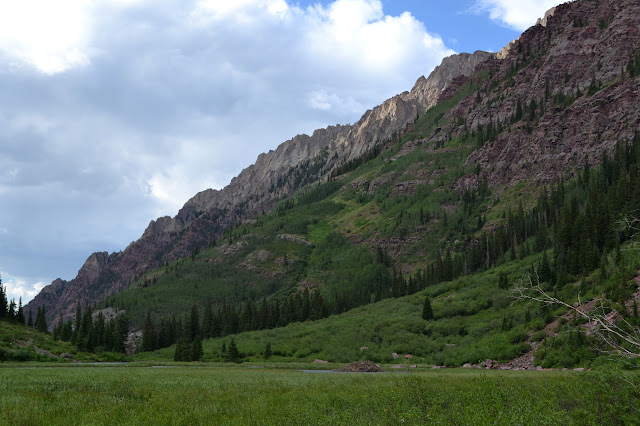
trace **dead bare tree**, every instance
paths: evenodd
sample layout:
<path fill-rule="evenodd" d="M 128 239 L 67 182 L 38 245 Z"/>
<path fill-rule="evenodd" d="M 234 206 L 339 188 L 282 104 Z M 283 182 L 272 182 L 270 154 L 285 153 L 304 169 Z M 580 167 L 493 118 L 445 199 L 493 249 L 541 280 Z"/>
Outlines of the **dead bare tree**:
<path fill-rule="evenodd" d="M 591 310 L 582 309 L 583 304 L 580 300 L 575 304 L 570 304 L 551 295 L 541 287 L 537 274 L 532 275 L 526 275 L 517 282 L 512 290 L 514 298 L 522 300 L 536 301 L 544 304 L 565 307 L 587 321 L 587 331 L 603 343 L 608 349 L 604 351 L 609 354 L 624 358 L 640 358 L 640 327 L 631 324 L 618 312 L 608 306 L 606 299 L 597 299 L 595 308 Z"/>

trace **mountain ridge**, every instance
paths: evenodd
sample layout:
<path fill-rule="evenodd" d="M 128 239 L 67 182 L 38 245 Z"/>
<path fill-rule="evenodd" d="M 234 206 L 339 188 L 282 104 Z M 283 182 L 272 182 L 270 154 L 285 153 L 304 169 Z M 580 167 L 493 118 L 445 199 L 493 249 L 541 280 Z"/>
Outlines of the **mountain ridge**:
<path fill-rule="evenodd" d="M 311 135 L 299 135 L 262 155 L 221 190 L 205 190 L 192 197 L 174 218 L 166 217 L 151 221 L 141 238 L 119 253 L 96 253 L 90 256 L 76 278 L 68 282 L 57 279 L 26 306 L 26 310 L 45 304 L 51 325 L 60 313 L 65 319 L 72 316 L 76 302 L 94 303 L 125 289 L 141 275 L 188 256 L 213 243 L 223 232 L 273 209 L 277 202 L 295 194 L 302 187 L 331 180 L 329 188 L 340 188 L 340 175 L 377 146 L 393 152 L 378 161 L 378 169 L 349 182 L 352 193 L 365 201 L 373 197 L 386 201 L 371 209 L 370 215 L 382 219 L 383 212 L 410 196 L 453 190 L 426 217 L 420 207 L 419 225 L 409 225 L 417 231 L 445 225 L 462 197 L 466 210 L 471 200 L 489 187 L 497 190 L 496 204 L 509 187 L 528 181 L 536 187 L 576 175 L 582 167 L 599 165 L 603 153 L 613 151 L 620 141 L 631 140 L 640 129 L 640 112 L 637 108 L 640 82 L 634 75 L 640 42 L 640 6 L 631 0 L 583 1 L 562 4 L 548 13 L 543 21 L 526 31 L 499 54 L 483 52 L 450 56 L 426 78 L 419 78 L 411 91 L 400 94 L 367 111 L 356 124 L 319 129 Z M 397 270 L 408 275 L 425 263 L 424 254 L 472 249 L 477 235 L 450 242 L 432 240 L 433 248 L 419 242 L 430 236 L 408 232 L 402 210 L 381 235 L 355 235 L 353 226 L 334 224 L 356 244 L 364 243 L 371 250 L 382 248 L 402 260 Z M 459 150 L 461 174 L 449 162 Z M 477 225 L 463 223 L 458 234 L 465 235 Z M 478 218 L 478 230 L 485 229 L 486 216 Z"/>
<path fill-rule="evenodd" d="M 281 144 L 274 150 L 259 155 L 255 163 L 246 168 L 222 190 L 207 189 L 198 193 L 186 202 L 175 217 L 164 216 L 151 221 L 139 239 L 131 243 L 124 251 L 112 253 L 100 252 L 91 254 L 74 279 L 68 281 L 58 278 L 40 292 L 24 309 L 34 311 L 41 305 L 45 305 L 50 325 L 61 313 L 64 319 L 73 315 L 76 303 L 94 303 L 109 295 L 124 289 L 139 275 L 163 264 L 179 259 L 208 244 L 230 226 L 252 215 L 271 210 L 278 200 L 291 195 L 302 186 L 327 177 L 334 168 L 364 154 L 375 146 L 400 133 L 420 115 L 436 103 L 444 89 L 458 76 L 471 74 L 478 64 L 494 56 L 493 53 L 477 51 L 473 54 L 463 53 L 445 58 L 432 72 L 428 78 L 420 77 L 410 91 L 402 93 L 365 112 L 360 120 L 352 125 L 338 125 L 316 130 L 311 136 L 299 135 Z M 314 173 L 308 173 L 310 167 L 315 168 Z"/>

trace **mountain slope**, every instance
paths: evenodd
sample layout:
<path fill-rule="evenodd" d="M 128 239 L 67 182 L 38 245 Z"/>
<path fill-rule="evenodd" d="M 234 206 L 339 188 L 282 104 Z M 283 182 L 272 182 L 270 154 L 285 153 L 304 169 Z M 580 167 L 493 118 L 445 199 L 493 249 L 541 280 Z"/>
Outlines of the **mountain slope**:
<path fill-rule="evenodd" d="M 302 186 L 327 176 L 334 168 L 359 156 L 403 130 L 436 102 L 440 94 L 455 77 L 471 73 L 479 63 L 493 55 L 479 51 L 473 54 L 455 55 L 446 59 L 431 74 L 428 79 L 420 78 L 411 91 L 401 94 L 366 112 L 358 122 L 351 126 L 335 126 L 315 131 L 312 136 L 300 135 L 280 145 L 276 150 L 259 156 L 255 164 L 246 169 L 221 191 L 207 190 L 197 194 L 185 204 L 176 217 L 163 217 L 151 222 L 141 238 L 119 253 L 94 253 L 87 260 L 75 278 L 69 282 L 59 279 L 43 289 L 24 309 L 33 310 L 45 304 L 50 324 L 61 312 L 65 318 L 72 316 L 77 302 L 94 303 L 125 288 L 138 276 L 162 265 L 189 255 L 196 249 L 207 245 L 230 226 L 253 215 L 271 210 L 277 200 L 291 195 Z"/>
<path fill-rule="evenodd" d="M 58 281 L 46 288 L 27 308 L 45 303 L 50 316 L 70 315 L 77 300 L 126 309 L 139 327 L 146 310 L 179 315 L 194 303 L 210 302 L 220 308 L 250 313 L 261 298 L 290 305 L 308 289 L 314 289 L 327 303 L 325 314 L 336 313 L 386 297 L 397 297 L 407 285 L 399 275 L 412 276 L 412 290 L 479 270 L 488 269 L 535 251 L 553 248 L 567 264 L 554 285 L 566 285 L 604 260 L 625 234 L 614 234 L 610 219 L 627 211 L 629 200 L 621 198 L 617 210 L 599 206 L 592 215 L 604 223 L 585 249 L 579 237 L 562 242 L 556 234 L 543 238 L 536 234 L 558 232 L 565 226 L 560 212 L 570 201 L 552 191 L 554 210 L 540 205 L 533 211 L 541 184 L 578 175 L 585 165 L 596 166 L 615 150 L 617 160 L 603 164 L 616 171 L 628 143 L 639 130 L 640 62 L 639 5 L 632 0 L 591 2 L 585 0 L 558 6 L 543 25 L 532 27 L 498 56 L 477 52 L 448 59 L 426 79 L 420 79 L 411 92 L 399 95 L 364 115 L 357 124 L 318 131 L 312 136 L 299 136 L 262 156 L 221 191 L 204 191 L 188 202 L 176 217 L 152 221 L 142 238 L 119 254 L 93 254 L 74 281 Z M 587 184 L 576 197 L 586 204 Z M 261 212 L 272 210 L 281 197 L 274 214 L 258 216 Z M 226 232 L 214 247 L 202 250 Z M 486 300 L 476 308 L 486 310 Z M 583 263 L 577 254 L 590 258 Z M 588 201 L 600 205 L 602 198 Z M 231 225 L 245 223 L 233 231 Z M 301 318 L 292 314 L 288 322 Z"/>

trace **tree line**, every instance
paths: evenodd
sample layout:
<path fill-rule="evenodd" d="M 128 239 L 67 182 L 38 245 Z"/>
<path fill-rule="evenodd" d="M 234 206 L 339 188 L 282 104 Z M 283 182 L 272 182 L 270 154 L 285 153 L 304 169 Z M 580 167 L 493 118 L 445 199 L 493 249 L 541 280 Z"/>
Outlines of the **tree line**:
<path fill-rule="evenodd" d="M 611 155 L 603 151 L 598 169 L 592 170 L 586 162 L 576 179 L 568 183 L 559 180 L 551 189 L 544 188 L 540 191 L 536 205 L 526 210 L 521 205 L 514 211 L 510 209 L 503 214 L 503 223 L 492 230 L 476 235 L 464 251 L 456 253 L 446 250 L 436 260 L 429 263 L 418 276 L 419 288 L 494 267 L 512 258 L 521 258 L 553 248 L 555 262 L 551 263 L 545 255 L 546 263 L 538 265 L 548 281 L 553 285 L 563 286 L 572 277 L 583 276 L 601 266 L 611 252 L 634 235 L 633 229 L 621 229 L 619 225 L 624 219 L 637 216 L 637 209 L 640 204 L 640 134 L 636 133 L 631 143 L 618 142 Z"/>
<path fill-rule="evenodd" d="M 129 332 L 129 322 L 125 314 L 121 314 L 107 320 L 102 312 L 95 314 L 93 309 L 89 305 L 83 310 L 79 302 L 77 303 L 75 315 L 73 319 L 64 320 L 61 313 L 58 321 L 53 330 L 53 336 L 55 340 L 67 341 L 77 346 L 79 350 L 98 353 L 101 352 L 114 352 L 127 354 L 126 346 Z"/>

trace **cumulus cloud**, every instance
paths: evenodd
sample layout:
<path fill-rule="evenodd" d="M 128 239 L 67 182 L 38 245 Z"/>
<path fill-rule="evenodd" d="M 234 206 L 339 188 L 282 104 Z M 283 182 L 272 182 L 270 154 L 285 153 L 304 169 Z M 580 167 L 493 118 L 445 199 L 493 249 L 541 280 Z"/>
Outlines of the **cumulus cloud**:
<path fill-rule="evenodd" d="M 482 12 L 488 12 L 491 19 L 502 23 L 518 31 L 523 31 L 535 24 L 538 18 L 542 18 L 546 11 L 563 2 L 556 0 L 521 0 L 517 1 L 509 0 L 477 0 L 476 5 L 476 10 Z"/>
<path fill-rule="evenodd" d="M 210 187 L 221 188 L 258 156 L 299 133 L 331 124 L 355 122 L 365 110 L 411 87 L 419 76 L 426 74 L 452 51 L 409 12 L 396 16 L 385 15 L 381 0 L 338 0 L 305 8 L 286 0 L 94 0 L 24 0 L 0 4 L 0 72 L 0 204 L 12 209 L 0 209 L 0 268 L 17 277 L 10 285 L 27 300 L 33 284 L 57 278 L 71 279 L 91 252 L 120 250 L 139 237 L 150 220 L 162 215 L 173 215 L 195 193 Z"/>
<path fill-rule="evenodd" d="M 325 89 L 310 92 L 307 96 L 307 103 L 311 108 L 323 111 L 337 110 L 347 115 L 355 113 L 362 113 L 366 108 L 352 97 L 344 98 L 334 93 L 328 93 Z"/>
<path fill-rule="evenodd" d="M 87 50 L 90 36 L 91 16 L 87 1 L 78 0 L 63 0 L 54 2 L 38 0 L 0 1 L 0 50 L 14 67 L 19 60 L 26 63 L 49 75 L 75 67 L 87 65 L 90 61 Z"/>
<path fill-rule="evenodd" d="M 23 279 L 6 275 L 7 274 L 1 274 L 2 278 L 2 284 L 6 290 L 8 301 L 15 300 L 16 304 L 21 298 L 24 306 L 28 300 L 30 300 L 35 297 L 48 283 L 40 282 L 32 284 Z"/>

